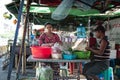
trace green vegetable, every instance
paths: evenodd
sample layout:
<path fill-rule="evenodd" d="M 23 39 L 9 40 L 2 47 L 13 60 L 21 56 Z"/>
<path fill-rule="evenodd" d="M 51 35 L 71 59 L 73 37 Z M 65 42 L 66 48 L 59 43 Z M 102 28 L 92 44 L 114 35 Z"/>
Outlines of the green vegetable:
<path fill-rule="evenodd" d="M 72 48 L 69 48 L 68 51 L 72 52 L 73 51 Z"/>

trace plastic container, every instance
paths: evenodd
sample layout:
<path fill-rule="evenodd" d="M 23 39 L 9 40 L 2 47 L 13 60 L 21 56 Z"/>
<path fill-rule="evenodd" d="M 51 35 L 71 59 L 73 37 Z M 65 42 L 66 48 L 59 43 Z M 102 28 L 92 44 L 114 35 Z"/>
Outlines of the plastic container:
<path fill-rule="evenodd" d="M 85 28 L 81 23 L 80 26 L 77 27 L 77 38 L 86 38 L 86 32 Z"/>
<path fill-rule="evenodd" d="M 67 54 L 63 53 L 63 59 L 67 60 L 71 60 L 76 59 L 76 55 L 74 54 Z"/>
<path fill-rule="evenodd" d="M 92 52 L 89 51 L 77 51 L 73 53 L 77 56 L 77 59 L 88 59 L 90 57 L 90 53 Z"/>
<path fill-rule="evenodd" d="M 53 53 L 51 54 L 53 59 L 62 59 L 62 54 L 58 53 Z"/>
<path fill-rule="evenodd" d="M 36 46 L 32 46 L 31 48 L 32 56 L 35 58 L 47 59 L 51 57 L 51 55 L 52 49 L 49 47 L 44 47 Z"/>

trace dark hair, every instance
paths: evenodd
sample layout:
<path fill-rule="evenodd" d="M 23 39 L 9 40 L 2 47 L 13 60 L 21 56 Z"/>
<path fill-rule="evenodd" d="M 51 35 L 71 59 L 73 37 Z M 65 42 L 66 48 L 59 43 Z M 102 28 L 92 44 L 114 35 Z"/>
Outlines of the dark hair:
<path fill-rule="evenodd" d="M 97 26 L 95 30 L 94 28 L 94 31 L 100 31 L 104 33 L 105 33 L 106 29 L 102 26 L 98 26 L 98 28 Z"/>
<path fill-rule="evenodd" d="M 51 23 L 47 22 L 43 25 L 46 27 L 48 25 L 53 25 Z"/>
<path fill-rule="evenodd" d="M 91 31 L 89 35 L 91 36 L 89 37 L 93 37 L 93 33 Z"/>

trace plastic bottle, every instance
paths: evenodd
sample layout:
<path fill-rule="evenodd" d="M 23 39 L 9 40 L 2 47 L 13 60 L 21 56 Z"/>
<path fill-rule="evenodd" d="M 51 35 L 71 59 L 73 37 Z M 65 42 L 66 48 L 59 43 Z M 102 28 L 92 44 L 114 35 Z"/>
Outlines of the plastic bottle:
<path fill-rule="evenodd" d="M 86 36 L 86 32 L 85 28 L 81 23 L 80 26 L 77 27 L 77 38 L 85 38 Z"/>

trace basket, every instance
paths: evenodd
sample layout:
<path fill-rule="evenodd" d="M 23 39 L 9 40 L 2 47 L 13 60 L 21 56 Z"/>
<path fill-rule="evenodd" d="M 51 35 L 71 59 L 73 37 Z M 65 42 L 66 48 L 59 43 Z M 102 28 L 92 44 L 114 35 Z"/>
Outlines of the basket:
<path fill-rule="evenodd" d="M 32 56 L 35 58 L 47 59 L 51 57 L 51 55 L 52 49 L 49 47 L 44 47 L 36 46 L 32 46 L 31 48 Z"/>
<path fill-rule="evenodd" d="M 63 59 L 67 60 L 71 60 L 76 59 L 76 55 L 74 54 L 67 54 L 63 53 L 62 58 L 63 56 Z"/>
<path fill-rule="evenodd" d="M 89 59 L 90 55 L 91 52 L 89 51 L 78 51 L 73 53 L 77 56 L 77 59 Z"/>

